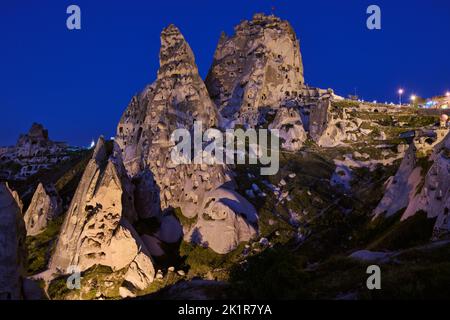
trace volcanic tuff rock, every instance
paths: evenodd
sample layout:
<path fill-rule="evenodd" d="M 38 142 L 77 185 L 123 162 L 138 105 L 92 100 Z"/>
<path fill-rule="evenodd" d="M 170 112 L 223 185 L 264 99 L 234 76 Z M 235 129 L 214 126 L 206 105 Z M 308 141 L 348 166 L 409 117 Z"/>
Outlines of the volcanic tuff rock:
<path fill-rule="evenodd" d="M 437 218 L 434 230 L 434 236 L 438 237 L 443 234 L 448 234 L 450 231 L 450 148 L 450 132 L 442 142 L 435 146 L 433 153 L 429 158 L 434 162 L 426 175 L 424 184 L 420 193 L 411 200 L 401 220 L 406 219 L 421 210 L 427 212 L 428 218 Z"/>
<path fill-rule="evenodd" d="M 185 235 L 185 239 L 212 249 L 218 253 L 224 254 L 236 249 L 240 242 L 248 241 L 254 237 L 257 233 L 258 216 L 255 208 L 242 197 L 234 191 L 220 188 L 206 194 L 199 214 L 197 223 L 193 225 Z"/>
<path fill-rule="evenodd" d="M 289 23 L 274 16 L 266 16 L 262 14 L 256 14 L 251 21 L 244 21 L 235 28 L 235 34 L 231 37 L 222 34 L 215 53 L 214 61 L 206 80 L 206 84 L 211 95 L 223 116 L 227 119 L 242 124 L 248 124 L 254 127 L 259 121 L 260 112 L 266 106 L 279 106 L 283 100 L 298 96 L 304 84 L 302 59 L 299 48 L 299 43 L 293 30 Z"/>
<path fill-rule="evenodd" d="M 311 108 L 309 123 L 309 133 L 312 139 L 321 147 L 332 147 L 343 144 L 347 141 L 356 142 L 361 134 L 360 125 L 361 124 L 360 119 L 350 116 L 349 111 L 345 108 L 333 107 L 330 97 L 319 101 L 316 106 Z"/>
<path fill-rule="evenodd" d="M 95 265 L 109 266 L 114 271 L 125 270 L 124 279 L 137 289 L 144 289 L 153 281 L 154 275 L 153 264 L 147 249 L 131 224 L 138 218 L 134 207 L 133 186 L 127 175 L 118 151 L 113 149 L 111 157 L 109 147 L 101 137 L 97 144 L 92 158 L 88 164 L 67 213 L 54 254 L 51 259 L 49 268 L 63 273 L 67 272 L 70 266 L 76 266 L 82 271 L 86 270 Z"/>
<path fill-rule="evenodd" d="M 406 153 L 396 174 L 387 181 L 386 190 L 382 199 L 374 211 L 375 217 L 381 214 L 385 214 L 388 217 L 396 213 L 407 206 L 409 202 L 414 196 L 421 179 L 421 171 L 420 167 L 416 167 L 417 163 L 416 152 L 417 150 L 414 144 L 412 143 Z"/>
<path fill-rule="evenodd" d="M 22 205 L 17 194 L 11 191 L 6 183 L 0 183 L 0 300 L 11 299 L 19 299 L 23 298 L 22 291 L 23 279 L 25 275 L 25 270 L 24 266 L 25 260 L 25 240 L 26 232 L 22 214 Z"/>
<path fill-rule="evenodd" d="M 279 137 L 283 140 L 282 145 L 283 148 L 289 151 L 296 151 L 300 149 L 303 145 L 307 138 L 307 135 L 304 129 L 300 114 L 297 109 L 293 108 L 283 108 L 278 109 L 275 118 L 268 128 L 271 130 L 275 129 L 279 130 Z"/>
<path fill-rule="evenodd" d="M 274 110 L 285 107 L 290 110 L 295 109 L 301 114 L 303 129 L 296 125 L 293 130 L 282 132 L 282 138 L 287 140 L 283 147 L 289 151 L 298 150 L 306 139 L 304 131 L 308 132 L 311 139 L 321 146 L 334 146 L 340 144 L 349 137 L 349 133 L 354 127 L 341 126 L 341 120 L 336 120 L 331 108 L 331 101 L 342 99 L 333 93 L 332 89 L 324 90 L 307 86 L 304 81 L 302 60 L 299 43 L 294 31 L 288 22 L 274 16 L 266 16 L 262 14 L 255 14 L 252 21 L 244 21 L 235 27 L 235 34 L 229 38 L 223 33 L 215 53 L 213 64 L 206 79 L 206 85 L 212 98 L 223 116 L 221 127 L 232 127 L 237 124 L 253 127 L 267 122 L 267 115 Z M 286 121 L 290 122 L 293 120 L 288 113 L 282 111 L 278 114 L 277 123 L 284 122 L 283 116 L 287 116 Z M 275 128 L 279 125 L 275 123 L 270 127 Z"/>
<path fill-rule="evenodd" d="M 151 208 L 148 216 L 159 216 L 158 204 L 164 210 L 170 208 L 181 208 L 183 215 L 189 218 L 193 218 L 197 216 L 206 193 L 224 185 L 233 186 L 233 180 L 226 165 L 186 164 L 178 165 L 171 160 L 171 151 L 174 145 L 170 140 L 170 136 L 175 129 L 184 128 L 192 132 L 194 128 L 194 121 L 202 121 L 204 129 L 218 126 L 220 117 L 214 104 L 211 100 L 204 84 L 198 73 L 192 51 L 182 35 L 175 26 L 171 25 L 161 32 L 160 67 L 156 81 L 145 89 L 142 93 L 134 97 L 122 117 L 119 123 L 115 140 L 122 150 L 124 163 L 129 175 L 135 179 L 141 179 L 145 174 L 147 182 L 142 185 L 148 190 L 142 193 L 144 199 L 146 193 L 154 196 L 158 193 L 159 199 L 154 197 L 154 206 L 147 202 L 147 207 Z M 247 205 L 243 198 L 243 206 Z"/>
<path fill-rule="evenodd" d="M 62 212 L 62 201 L 53 185 L 49 185 L 45 186 L 40 182 L 34 194 L 30 204 L 25 214 L 24 218 L 28 236 L 33 236 L 43 231 L 47 226 L 48 222 L 59 216 Z"/>

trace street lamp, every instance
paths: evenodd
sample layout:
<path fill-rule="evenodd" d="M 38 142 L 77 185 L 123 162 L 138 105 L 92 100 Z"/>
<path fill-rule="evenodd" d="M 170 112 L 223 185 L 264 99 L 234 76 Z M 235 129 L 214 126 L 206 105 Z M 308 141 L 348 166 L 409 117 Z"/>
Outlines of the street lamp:
<path fill-rule="evenodd" d="M 447 91 L 446 93 L 446 97 L 450 97 L 450 91 Z"/>
<path fill-rule="evenodd" d="M 398 91 L 399 97 L 399 104 L 401 107 L 402 103 L 402 96 L 404 92 L 404 91 L 403 89 L 399 89 Z"/>

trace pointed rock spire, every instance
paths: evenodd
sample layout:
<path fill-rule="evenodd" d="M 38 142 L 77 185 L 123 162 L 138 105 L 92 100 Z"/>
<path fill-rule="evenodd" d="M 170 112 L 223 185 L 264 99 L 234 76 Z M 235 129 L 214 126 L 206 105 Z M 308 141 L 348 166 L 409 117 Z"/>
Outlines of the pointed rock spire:
<path fill-rule="evenodd" d="M 55 251 L 51 259 L 49 268 L 64 273 L 72 266 L 77 266 L 82 272 L 96 265 L 110 266 L 114 272 L 122 269 L 126 270 L 124 278 L 136 289 L 140 290 L 144 289 L 153 281 L 154 273 L 153 263 L 147 249 L 131 224 L 137 217 L 134 206 L 134 189 L 127 175 L 120 158 L 115 158 L 113 154 L 108 160 L 107 144 L 104 139 L 100 138 L 93 156 L 87 166 L 68 210 Z"/>
<path fill-rule="evenodd" d="M 104 161 L 105 160 L 107 156 L 107 152 L 105 144 L 105 140 L 103 136 L 100 136 L 95 146 L 93 154 L 93 159 L 94 159 L 98 162 Z"/>
<path fill-rule="evenodd" d="M 45 186 L 40 182 L 34 194 L 30 204 L 25 214 L 24 218 L 28 236 L 33 236 L 42 232 L 48 226 L 48 222 L 59 216 L 62 212 L 62 201 L 53 185 Z"/>
<path fill-rule="evenodd" d="M 194 55 L 189 45 L 180 31 L 175 25 L 171 24 L 161 32 L 160 64 L 160 69 L 158 73 L 159 77 L 164 77 L 169 76 L 181 71 L 188 72 L 198 72 L 195 63 Z"/>

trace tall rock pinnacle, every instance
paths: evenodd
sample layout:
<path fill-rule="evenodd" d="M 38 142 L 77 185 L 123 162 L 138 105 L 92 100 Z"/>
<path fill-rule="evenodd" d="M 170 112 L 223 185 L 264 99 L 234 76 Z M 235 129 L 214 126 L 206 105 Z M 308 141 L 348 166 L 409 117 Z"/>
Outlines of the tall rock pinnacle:
<path fill-rule="evenodd" d="M 113 271 L 126 270 L 124 277 L 129 282 L 137 289 L 143 290 L 153 281 L 154 273 L 153 264 L 147 249 L 138 234 L 131 225 L 137 217 L 134 207 L 134 201 L 133 196 L 134 188 L 129 179 L 119 156 L 114 150 L 112 156 L 102 137 L 100 138 L 93 155 L 85 170 L 67 213 L 55 251 L 50 262 L 49 270 L 58 270 L 64 273 L 72 266 L 76 266 L 82 271 L 86 270 L 95 265 L 110 266 Z"/>
<path fill-rule="evenodd" d="M 202 121 L 203 130 L 219 126 L 220 116 L 199 74 L 192 51 L 179 30 L 172 24 L 161 32 L 160 67 L 156 81 L 140 94 L 134 97 L 125 111 L 119 123 L 115 140 L 121 150 L 125 166 L 130 176 L 138 182 L 139 199 L 152 198 L 153 205 L 148 201 L 139 201 L 148 209 L 146 213 L 140 215 L 144 217 L 158 216 L 157 205 L 163 210 L 170 208 L 181 208 L 182 214 L 188 218 L 199 219 L 209 193 L 233 182 L 226 165 L 186 164 L 173 164 L 170 153 L 175 143 L 169 139 L 175 129 L 183 128 L 192 132 L 195 122 Z M 255 229 L 243 223 L 234 228 L 232 224 L 235 213 L 231 208 L 227 213 L 230 217 L 228 225 L 217 220 L 217 225 L 224 230 L 228 228 L 232 234 L 222 248 L 210 246 L 217 252 L 232 250 L 238 242 L 248 240 L 248 235 L 255 235 Z M 209 237 L 213 234 L 207 232 L 206 227 L 197 229 L 196 233 L 202 233 L 203 242 L 214 243 Z M 248 228 L 249 232 L 243 232 L 243 228 Z M 191 233 L 185 230 L 185 236 Z"/>
<path fill-rule="evenodd" d="M 206 84 L 211 95 L 223 116 L 240 124 L 247 124 L 252 126 L 258 123 L 260 109 L 266 107 L 279 107 L 283 100 L 298 96 L 304 84 L 302 57 L 300 53 L 299 43 L 293 30 L 289 23 L 274 16 L 266 16 L 262 14 L 255 14 L 252 21 L 244 21 L 235 27 L 235 34 L 229 38 L 224 33 L 221 37 L 214 56 L 214 61 L 206 80 Z"/>

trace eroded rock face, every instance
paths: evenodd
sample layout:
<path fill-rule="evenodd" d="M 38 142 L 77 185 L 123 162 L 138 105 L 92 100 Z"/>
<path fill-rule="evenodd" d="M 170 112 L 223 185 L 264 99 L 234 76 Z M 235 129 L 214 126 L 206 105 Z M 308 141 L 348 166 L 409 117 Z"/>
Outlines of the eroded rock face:
<path fill-rule="evenodd" d="M 180 208 L 185 217 L 194 218 L 198 216 L 206 194 L 224 186 L 233 187 L 234 183 L 229 170 L 225 165 L 213 164 L 179 164 L 172 161 L 171 152 L 175 144 L 170 140 L 170 136 L 175 129 L 182 128 L 192 132 L 195 121 L 202 121 L 203 130 L 218 126 L 220 117 L 214 104 L 211 100 L 204 84 L 198 73 L 193 54 L 189 46 L 177 28 L 172 25 L 162 31 L 161 38 L 160 65 L 157 80 L 139 95 L 134 97 L 122 117 L 117 130 L 116 141 L 122 152 L 125 166 L 130 176 L 139 181 L 142 177 L 146 177 L 143 181 L 138 183 L 137 202 L 146 208 L 144 217 L 158 217 L 161 222 L 161 229 L 154 235 L 144 237 L 154 255 L 162 255 L 161 241 L 171 243 L 178 241 L 183 233 L 177 219 L 161 215 L 158 205 L 164 211 L 171 208 Z M 245 238 L 238 235 L 234 235 L 238 239 Z M 242 198 L 243 202 L 248 203 Z"/>
<path fill-rule="evenodd" d="M 421 181 L 421 171 L 420 167 L 416 167 L 417 163 L 416 152 L 417 150 L 413 143 L 411 144 L 405 155 L 399 168 L 395 176 L 389 179 L 386 186 L 386 190 L 382 199 L 373 213 L 376 217 L 381 214 L 383 214 L 388 217 L 407 207 L 410 201 L 415 195 L 417 188 Z"/>
<path fill-rule="evenodd" d="M 222 34 L 214 56 L 214 61 L 206 80 L 206 84 L 212 98 L 226 120 L 254 126 L 259 122 L 260 113 L 267 107 L 279 106 L 283 100 L 298 96 L 304 84 L 302 59 L 299 48 L 299 43 L 293 30 L 289 23 L 274 16 L 266 16 L 262 14 L 256 14 L 251 21 L 244 21 L 235 27 L 235 34 L 230 37 Z"/>
<path fill-rule="evenodd" d="M 421 192 L 411 200 L 402 218 L 404 220 L 422 210 L 426 212 L 429 218 L 436 218 L 436 223 L 434 229 L 434 237 L 437 238 L 450 232 L 450 145 L 450 132 L 443 141 L 436 146 L 433 153 L 430 158 L 434 162 L 425 177 L 425 181 Z"/>
<path fill-rule="evenodd" d="M 242 197 L 234 191 L 223 189 L 218 189 L 208 193 L 205 197 L 199 214 L 197 223 L 192 226 L 185 236 L 185 241 L 190 241 L 211 249 L 220 254 L 224 254 L 236 249 L 239 243 L 251 240 L 257 233 L 258 216 L 255 208 Z"/>
<path fill-rule="evenodd" d="M 25 214 L 24 218 L 28 236 L 33 236 L 38 234 L 44 230 L 47 226 L 48 222 L 59 216 L 62 212 L 62 201 L 53 185 L 45 186 L 40 182 L 34 194 L 31 202 Z"/>
<path fill-rule="evenodd" d="M 296 151 L 300 149 L 303 145 L 307 138 L 307 135 L 304 129 L 300 113 L 298 111 L 296 108 L 280 108 L 277 112 L 274 120 L 269 126 L 270 131 L 271 130 L 275 129 L 279 130 L 279 136 L 282 140 L 282 148 L 283 148 L 289 151 Z"/>
<path fill-rule="evenodd" d="M 22 205 L 17 194 L 9 189 L 7 183 L 0 183 L 0 300 L 15 300 L 23 298 L 23 292 L 22 287 L 25 274 L 25 270 L 24 266 L 26 253 L 25 248 L 25 242 L 26 232 L 22 212 Z"/>
<path fill-rule="evenodd" d="M 333 147 L 345 144 L 346 141 L 351 142 L 356 142 L 361 134 L 360 125 L 360 119 L 350 117 L 347 113 L 346 109 L 341 109 L 337 107 L 333 107 L 332 101 L 332 97 L 328 96 L 320 99 L 314 107 L 311 107 L 311 112 L 309 122 L 309 134 L 314 141 L 321 147 Z"/>
<path fill-rule="evenodd" d="M 92 158 L 88 164 L 67 213 L 54 254 L 50 262 L 50 269 L 65 273 L 70 266 L 76 266 L 82 271 L 86 270 L 95 265 L 110 266 L 113 271 L 126 270 L 125 279 L 136 289 L 142 289 L 146 287 L 154 280 L 154 270 L 152 261 L 146 247 L 131 224 L 138 217 L 134 207 L 134 188 L 129 179 L 123 166 L 119 150 L 114 150 L 111 157 L 102 137 L 98 142 Z"/>
<path fill-rule="evenodd" d="M 270 127 L 275 128 L 279 126 L 280 118 L 286 115 L 283 108 L 287 108 L 291 113 L 294 108 L 302 117 L 301 125 L 294 125 L 292 129 L 282 131 L 281 136 L 285 141 L 284 148 L 291 151 L 297 151 L 306 139 L 305 131 L 320 146 L 330 147 L 340 144 L 345 140 L 355 138 L 348 133 L 356 128 L 348 127 L 348 122 L 336 118 L 331 109 L 331 101 L 337 97 L 332 91 L 309 87 L 305 84 L 299 43 L 294 31 L 288 22 L 274 16 L 266 16 L 262 14 L 256 14 L 251 21 L 244 21 L 235 27 L 235 34 L 229 38 L 223 33 L 216 50 L 213 64 L 206 79 L 206 84 L 210 95 L 219 109 L 222 116 L 222 127 L 232 127 L 237 124 L 253 127 L 267 122 L 267 113 L 280 110 L 279 117 Z"/>
<path fill-rule="evenodd" d="M 156 182 L 153 188 L 155 193 L 159 193 L 161 209 L 172 207 L 183 207 L 183 213 L 189 216 L 195 214 L 204 193 L 232 180 L 226 167 L 221 165 L 178 165 L 173 163 L 171 159 L 171 151 L 174 144 L 170 140 L 170 136 L 174 130 L 178 128 L 193 129 L 194 121 L 202 121 L 204 130 L 218 125 L 218 115 L 204 84 L 198 73 L 193 54 L 189 46 L 177 28 L 172 25 L 162 31 L 161 37 L 160 66 L 157 80 L 142 93 L 134 97 L 122 117 L 118 126 L 116 140 L 123 153 L 124 164 L 131 177 L 141 176 L 143 172 L 150 172 Z"/>

